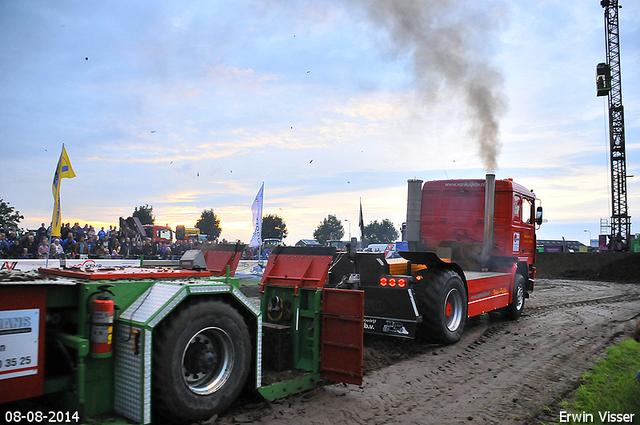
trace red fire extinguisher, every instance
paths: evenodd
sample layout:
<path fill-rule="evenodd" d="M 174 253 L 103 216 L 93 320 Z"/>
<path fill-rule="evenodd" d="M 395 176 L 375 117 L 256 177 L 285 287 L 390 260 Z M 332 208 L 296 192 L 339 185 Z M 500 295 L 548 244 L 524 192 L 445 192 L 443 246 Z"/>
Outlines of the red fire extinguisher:
<path fill-rule="evenodd" d="M 102 285 L 98 287 L 98 291 L 91 294 L 89 300 L 95 295 L 99 295 L 92 301 L 91 312 L 91 323 L 90 352 L 92 357 L 110 357 L 112 354 L 112 343 L 114 316 L 114 309 L 115 305 L 113 300 L 108 297 L 107 293 L 116 296 L 108 288 L 116 285 Z"/>

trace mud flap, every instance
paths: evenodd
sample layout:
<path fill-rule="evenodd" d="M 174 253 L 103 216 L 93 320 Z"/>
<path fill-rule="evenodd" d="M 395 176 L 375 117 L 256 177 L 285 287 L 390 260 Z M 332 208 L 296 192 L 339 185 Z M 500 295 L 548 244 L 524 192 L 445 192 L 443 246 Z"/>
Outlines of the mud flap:
<path fill-rule="evenodd" d="M 322 328 L 321 351 L 321 378 L 329 380 L 357 385 L 362 385 L 363 369 L 363 330 L 364 308 L 364 292 L 354 290 L 324 289 L 322 297 Z"/>
<path fill-rule="evenodd" d="M 412 289 L 408 288 L 399 288 L 363 287 L 366 294 L 365 301 L 365 309 L 364 332 L 374 334 L 412 339 L 415 338 L 417 325 L 422 319 L 418 311 Z"/>

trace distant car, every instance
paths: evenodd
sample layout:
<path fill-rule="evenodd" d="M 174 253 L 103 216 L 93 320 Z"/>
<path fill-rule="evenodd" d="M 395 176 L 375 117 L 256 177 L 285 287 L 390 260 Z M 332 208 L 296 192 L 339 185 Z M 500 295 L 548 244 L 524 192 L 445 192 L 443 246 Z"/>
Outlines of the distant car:
<path fill-rule="evenodd" d="M 263 250 L 268 249 L 272 249 L 278 246 L 282 245 L 282 240 L 277 238 L 265 238 L 267 239 L 263 239 L 262 248 Z"/>
<path fill-rule="evenodd" d="M 326 242 L 326 246 L 334 247 L 339 251 L 343 251 L 346 249 L 346 245 L 350 242 L 348 241 L 334 240 L 327 240 Z"/>
<path fill-rule="evenodd" d="M 319 242 L 314 239 L 301 239 L 294 245 L 297 246 L 323 246 Z"/>
<path fill-rule="evenodd" d="M 371 244 L 363 251 L 368 252 L 384 252 L 387 259 L 400 257 L 398 253 L 400 251 L 408 251 L 408 245 L 406 241 L 400 241 L 396 242 L 377 244 Z"/>

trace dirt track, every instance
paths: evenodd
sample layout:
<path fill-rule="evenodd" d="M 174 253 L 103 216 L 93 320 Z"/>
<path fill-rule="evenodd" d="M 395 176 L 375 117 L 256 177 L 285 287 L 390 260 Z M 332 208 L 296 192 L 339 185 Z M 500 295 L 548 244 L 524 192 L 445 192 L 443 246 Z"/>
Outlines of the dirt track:
<path fill-rule="evenodd" d="M 558 421 L 557 399 L 568 395 L 579 385 L 581 376 L 595 361 L 604 356 L 606 348 L 634 335 L 636 321 L 640 314 L 640 285 L 598 282 L 538 279 L 535 292 L 526 302 L 524 315 L 516 322 L 505 320 L 498 314 L 484 315 L 468 320 L 462 341 L 450 346 L 441 346 L 420 342 L 392 339 L 365 338 L 365 377 L 362 387 L 331 384 L 269 404 L 253 400 L 242 399 L 226 413 L 209 422 L 224 424 L 236 423 L 329 424 L 347 423 L 368 424 L 527 424 Z"/>

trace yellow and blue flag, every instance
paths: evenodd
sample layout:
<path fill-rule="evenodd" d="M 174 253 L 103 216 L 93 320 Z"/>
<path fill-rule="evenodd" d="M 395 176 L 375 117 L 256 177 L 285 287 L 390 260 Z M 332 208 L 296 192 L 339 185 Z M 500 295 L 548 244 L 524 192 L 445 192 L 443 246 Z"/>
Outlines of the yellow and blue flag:
<path fill-rule="evenodd" d="M 52 232 L 51 236 L 60 236 L 61 228 L 60 196 L 60 178 L 74 178 L 76 175 L 71 165 L 69 158 L 63 143 L 61 155 L 54 176 L 52 189 L 54 200 L 54 208 L 52 222 Z"/>

